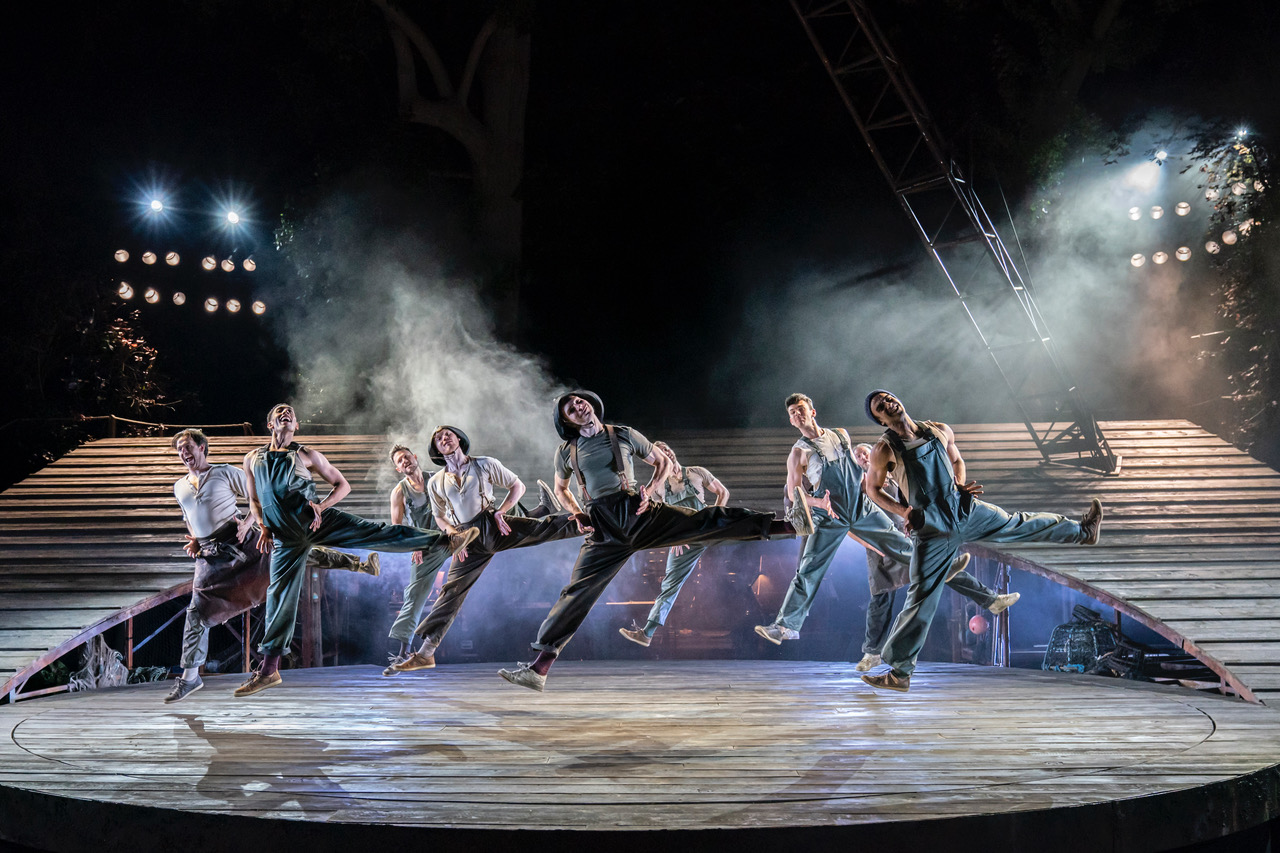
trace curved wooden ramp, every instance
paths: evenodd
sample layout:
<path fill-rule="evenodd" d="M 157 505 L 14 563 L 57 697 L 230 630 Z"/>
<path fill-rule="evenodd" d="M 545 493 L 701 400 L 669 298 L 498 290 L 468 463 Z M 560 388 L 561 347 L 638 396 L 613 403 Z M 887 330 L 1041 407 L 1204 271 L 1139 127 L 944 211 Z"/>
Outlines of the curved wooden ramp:
<path fill-rule="evenodd" d="M 847 664 L 775 661 L 569 662 L 557 665 L 542 695 L 504 683 L 490 664 L 451 665 L 387 680 L 373 666 L 288 670 L 283 685 L 247 699 L 232 699 L 235 675 L 209 677 L 205 688 L 178 705 L 162 705 L 166 685 L 146 685 L 51 698 L 0 708 L 0 838 L 43 849 L 246 850 L 461 849 L 507 853 L 737 849 L 1019 851 L 1159 851 L 1235 833 L 1270 821 L 1280 812 L 1280 711 L 1196 691 L 1087 676 L 946 664 L 925 664 L 915 673 L 910 694 L 879 694 L 860 682 Z"/>

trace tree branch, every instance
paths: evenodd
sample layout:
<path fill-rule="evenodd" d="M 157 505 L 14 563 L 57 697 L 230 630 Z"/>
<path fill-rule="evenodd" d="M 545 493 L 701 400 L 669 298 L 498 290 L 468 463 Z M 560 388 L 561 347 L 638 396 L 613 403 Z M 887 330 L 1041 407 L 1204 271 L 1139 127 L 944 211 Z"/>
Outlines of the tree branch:
<path fill-rule="evenodd" d="M 489 39 L 495 31 L 497 26 L 496 14 L 489 17 L 476 37 L 474 41 L 466 63 L 459 87 L 458 100 L 463 106 L 467 103 L 471 86 L 481 57 Z"/>
<path fill-rule="evenodd" d="M 445 99 L 453 98 L 454 94 L 452 83 L 441 59 L 433 44 L 420 27 L 397 7 L 387 0 L 370 0 L 380 8 L 393 26 L 404 33 L 423 59 L 430 73 L 440 96 Z"/>

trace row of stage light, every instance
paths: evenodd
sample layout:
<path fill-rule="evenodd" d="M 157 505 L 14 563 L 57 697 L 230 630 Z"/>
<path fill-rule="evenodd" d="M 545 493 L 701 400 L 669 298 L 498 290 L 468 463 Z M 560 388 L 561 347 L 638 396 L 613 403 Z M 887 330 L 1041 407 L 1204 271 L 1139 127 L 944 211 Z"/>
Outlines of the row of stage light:
<path fill-rule="evenodd" d="M 216 297 L 209 297 L 204 300 L 203 306 L 208 313 L 215 313 L 221 307 L 230 313 L 238 313 L 242 307 L 242 303 L 237 299 L 232 298 L 221 304 Z M 115 293 L 123 300 L 131 300 L 135 295 L 135 288 L 127 282 L 121 281 Z M 143 300 L 150 304 L 156 304 L 160 302 L 162 297 L 159 291 L 152 287 L 147 287 L 142 294 Z M 261 315 L 265 313 L 267 307 L 263 301 L 257 300 L 250 304 L 250 309 L 254 314 Z M 183 291 L 177 291 L 172 294 L 172 300 L 175 305 L 180 306 L 184 305 L 188 299 Z"/>
<path fill-rule="evenodd" d="M 230 258 L 225 258 L 220 262 L 212 255 L 207 255 L 201 261 L 201 267 L 208 271 L 220 268 L 227 273 L 236 270 L 236 263 Z M 176 266 L 182 261 L 178 252 L 170 251 L 165 254 L 164 261 L 168 266 Z M 146 265 L 155 265 L 159 259 L 156 253 L 146 250 L 139 259 Z M 131 257 L 129 252 L 124 249 L 118 249 L 114 254 L 114 258 L 117 262 L 124 263 Z M 240 265 L 243 270 L 250 272 L 256 270 L 256 262 L 251 258 L 244 258 Z"/>
<path fill-rule="evenodd" d="M 1223 245 L 1230 246 L 1236 244 L 1239 238 L 1248 236 L 1254 223 L 1254 219 L 1246 219 L 1234 227 L 1223 231 L 1220 237 L 1221 243 L 1211 239 L 1205 243 L 1204 249 L 1207 253 L 1216 255 L 1222 251 Z M 1179 261 L 1187 261 L 1193 256 L 1190 246 L 1181 246 L 1172 255 Z M 1191 209 L 1189 202 L 1183 201 L 1177 203 L 1173 209 L 1177 216 L 1187 216 Z M 1158 251 L 1152 254 L 1150 260 L 1157 265 L 1166 263 L 1171 256 L 1165 251 Z M 1131 265 L 1136 268 L 1144 265 L 1148 259 L 1144 253 L 1134 253 L 1130 259 Z M 1156 205 L 1149 208 L 1150 219 L 1160 220 L 1165 212 L 1163 207 Z M 1143 211 L 1141 207 L 1135 206 L 1129 209 L 1128 214 L 1131 220 L 1137 221 L 1143 218 Z M 1232 194 L 1240 195 L 1247 191 L 1247 186 L 1242 181 L 1232 186 Z M 1217 190 L 1210 188 L 1206 193 L 1206 200 L 1213 201 L 1219 197 Z M 1255 182 L 1254 189 L 1259 192 L 1263 189 L 1261 182 Z"/>

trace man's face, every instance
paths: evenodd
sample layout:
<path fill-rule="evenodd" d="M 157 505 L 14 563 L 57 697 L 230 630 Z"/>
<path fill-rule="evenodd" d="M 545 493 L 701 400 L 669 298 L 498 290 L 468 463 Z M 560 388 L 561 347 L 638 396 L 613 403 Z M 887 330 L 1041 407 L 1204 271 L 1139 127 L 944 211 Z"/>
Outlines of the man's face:
<path fill-rule="evenodd" d="M 903 411 L 901 403 L 893 395 L 882 392 L 874 396 L 871 401 L 871 411 L 883 425 L 900 415 Z"/>
<path fill-rule="evenodd" d="M 669 446 L 664 443 L 655 443 L 655 446 L 673 463 L 677 462 L 676 456 L 673 450 Z"/>
<path fill-rule="evenodd" d="M 871 457 L 870 450 L 870 446 L 865 444 L 858 444 L 854 449 L 853 453 L 856 464 L 865 470 L 869 467 Z"/>
<path fill-rule="evenodd" d="M 577 396 L 571 396 L 562 404 L 562 413 L 566 422 L 576 427 L 581 427 L 590 424 L 594 416 L 594 410 L 589 401 Z"/>
<path fill-rule="evenodd" d="M 456 433 L 448 429 L 442 429 L 436 433 L 434 438 L 436 449 L 443 455 L 449 455 L 459 448 L 460 444 L 460 440 Z"/>
<path fill-rule="evenodd" d="M 414 476 L 420 469 L 417 458 L 414 454 L 406 450 L 396 451 L 394 458 L 395 470 L 403 476 Z"/>
<path fill-rule="evenodd" d="M 197 471 L 203 467 L 207 454 L 207 449 L 202 447 L 195 441 L 189 437 L 184 437 L 177 442 L 176 451 L 184 465 L 191 471 Z"/>
<path fill-rule="evenodd" d="M 787 407 L 788 418 L 791 424 L 798 429 L 808 428 L 814 426 L 815 420 L 816 412 L 809 402 L 801 400 Z"/>
<path fill-rule="evenodd" d="M 296 431 L 297 423 L 295 413 L 291 406 L 284 405 L 273 410 L 268 426 L 274 431 L 287 432 Z"/>

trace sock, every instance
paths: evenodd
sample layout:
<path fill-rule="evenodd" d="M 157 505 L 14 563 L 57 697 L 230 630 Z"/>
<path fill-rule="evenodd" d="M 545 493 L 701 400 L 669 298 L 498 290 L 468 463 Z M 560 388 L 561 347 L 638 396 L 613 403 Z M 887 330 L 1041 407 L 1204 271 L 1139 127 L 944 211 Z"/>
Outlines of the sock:
<path fill-rule="evenodd" d="M 196 681 L 199 676 L 199 666 L 191 668 L 184 668 L 180 678 L 184 681 L 191 682 Z"/>
<path fill-rule="evenodd" d="M 558 656 L 552 652 L 540 651 L 537 657 L 529 667 L 540 675 L 545 676 Z"/>
<path fill-rule="evenodd" d="M 399 657 L 403 657 L 412 652 L 411 641 L 401 642 L 398 654 Z"/>
<path fill-rule="evenodd" d="M 269 676 L 274 673 L 278 672 L 280 662 L 282 656 L 278 654 L 269 654 L 264 656 L 261 671 L 262 676 Z"/>
<path fill-rule="evenodd" d="M 643 629 L 645 636 L 652 638 L 661 624 L 653 621 L 648 621 Z"/>

